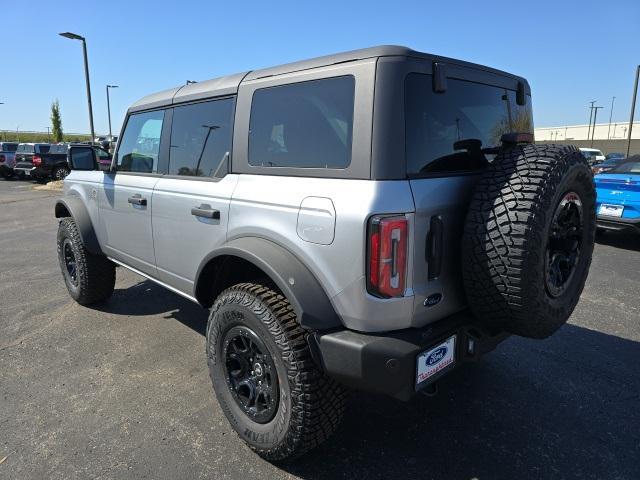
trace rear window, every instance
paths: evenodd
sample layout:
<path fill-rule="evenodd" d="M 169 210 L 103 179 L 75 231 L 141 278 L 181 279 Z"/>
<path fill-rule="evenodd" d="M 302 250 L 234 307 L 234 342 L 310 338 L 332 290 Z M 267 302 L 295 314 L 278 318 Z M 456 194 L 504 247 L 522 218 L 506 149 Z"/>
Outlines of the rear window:
<path fill-rule="evenodd" d="M 252 100 L 249 140 L 249 164 L 253 166 L 274 167 L 321 168 L 344 169 L 350 164 L 351 160 L 355 80 L 353 76 L 344 76 L 279 86 L 256 90 Z"/>
<path fill-rule="evenodd" d="M 36 146 L 38 153 L 43 154 L 49 153 L 50 147 L 50 145 L 38 145 Z"/>
<path fill-rule="evenodd" d="M 61 145 L 51 145 L 49 152 L 49 153 L 54 154 L 66 154 L 68 149 L 68 145 L 67 144 L 63 144 Z"/>
<path fill-rule="evenodd" d="M 405 87 L 405 130 L 407 173 L 411 177 L 446 172 L 474 171 L 483 168 L 495 156 L 484 149 L 500 145 L 500 139 L 503 134 L 512 132 L 533 134 L 533 125 L 530 96 L 526 96 L 527 104 L 523 106 L 516 105 L 516 91 L 488 85 L 448 78 L 446 93 L 434 93 L 432 87 L 432 75 L 413 73 L 407 76 Z"/>
<path fill-rule="evenodd" d="M 24 144 L 20 144 L 17 149 L 17 152 L 20 153 L 34 153 L 34 145 Z"/>
<path fill-rule="evenodd" d="M 14 143 L 3 143 L 1 144 L 0 145 L 0 149 L 1 151 L 10 152 L 15 152 L 18 146 L 18 144 Z"/>

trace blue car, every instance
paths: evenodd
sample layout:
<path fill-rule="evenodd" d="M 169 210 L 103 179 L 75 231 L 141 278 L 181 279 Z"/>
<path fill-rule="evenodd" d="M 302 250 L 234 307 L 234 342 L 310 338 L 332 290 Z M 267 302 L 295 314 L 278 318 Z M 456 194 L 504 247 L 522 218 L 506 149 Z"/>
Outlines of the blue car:
<path fill-rule="evenodd" d="M 598 228 L 610 230 L 634 230 L 640 233 L 640 154 L 630 157 L 612 169 L 595 176 L 595 181 L 597 196 L 596 204 L 597 222 Z"/>

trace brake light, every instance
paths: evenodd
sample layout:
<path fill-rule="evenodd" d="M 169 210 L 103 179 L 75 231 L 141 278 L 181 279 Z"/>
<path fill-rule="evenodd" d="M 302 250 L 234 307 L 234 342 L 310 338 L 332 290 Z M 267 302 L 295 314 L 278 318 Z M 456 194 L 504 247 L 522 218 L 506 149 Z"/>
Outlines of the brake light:
<path fill-rule="evenodd" d="M 32 162 L 34 166 L 39 167 L 41 166 L 42 160 L 40 156 L 34 155 L 32 159 Z"/>
<path fill-rule="evenodd" d="M 369 222 L 368 261 L 367 283 L 369 292 L 378 296 L 387 297 L 398 297 L 403 295 L 405 288 L 407 257 L 407 239 L 408 223 L 406 217 L 402 216 L 385 217 L 381 216 L 373 216 Z"/>

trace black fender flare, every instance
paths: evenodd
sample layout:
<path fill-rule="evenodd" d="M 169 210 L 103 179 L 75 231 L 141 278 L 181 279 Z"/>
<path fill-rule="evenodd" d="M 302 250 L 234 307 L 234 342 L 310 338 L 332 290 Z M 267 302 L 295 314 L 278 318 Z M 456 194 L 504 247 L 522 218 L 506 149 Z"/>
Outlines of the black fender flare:
<path fill-rule="evenodd" d="M 101 249 L 89 214 L 81 198 L 77 196 L 67 196 L 57 200 L 55 206 L 55 218 L 71 217 L 76 224 L 85 247 L 90 253 L 98 255 L 104 254 Z"/>
<path fill-rule="evenodd" d="M 261 270 L 274 282 L 291 304 L 301 326 L 315 330 L 324 330 L 343 326 L 341 321 L 322 286 L 310 270 L 292 253 L 278 244 L 260 237 L 242 237 L 230 241 L 212 252 L 200 263 L 196 277 L 195 286 L 199 285 L 200 275 L 207 264 L 216 258 L 222 256 L 234 256 L 245 260 Z"/>

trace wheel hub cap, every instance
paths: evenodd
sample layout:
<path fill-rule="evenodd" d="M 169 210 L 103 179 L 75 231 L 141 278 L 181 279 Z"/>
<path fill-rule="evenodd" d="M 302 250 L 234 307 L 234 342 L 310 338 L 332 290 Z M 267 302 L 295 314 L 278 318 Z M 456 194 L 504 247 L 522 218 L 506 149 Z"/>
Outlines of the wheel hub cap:
<path fill-rule="evenodd" d="M 234 326 L 225 334 L 223 344 L 223 352 L 225 375 L 229 390 L 236 403 L 247 416 L 257 423 L 268 423 L 275 415 L 279 400 L 279 391 L 278 378 L 274 362 L 263 341 L 250 328 L 243 326 Z"/>
<path fill-rule="evenodd" d="M 546 251 L 545 274 L 545 284 L 547 292 L 554 298 L 562 295 L 570 284 L 580 257 L 583 231 L 583 211 L 581 199 L 575 192 L 566 193 L 557 206 L 553 217 Z"/>
<path fill-rule="evenodd" d="M 63 252 L 64 262 L 66 269 L 66 273 L 69 279 L 73 284 L 73 285 L 77 285 L 77 264 L 70 240 L 66 238 L 63 245 Z"/>

